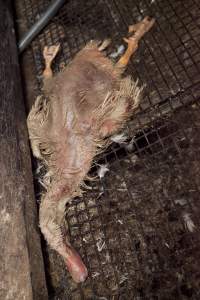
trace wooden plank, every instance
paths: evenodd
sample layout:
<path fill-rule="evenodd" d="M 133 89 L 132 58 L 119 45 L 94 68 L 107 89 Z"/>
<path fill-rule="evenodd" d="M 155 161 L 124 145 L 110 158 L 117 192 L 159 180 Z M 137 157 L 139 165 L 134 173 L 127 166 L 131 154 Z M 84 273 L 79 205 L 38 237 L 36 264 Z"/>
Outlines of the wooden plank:
<path fill-rule="evenodd" d="M 38 227 L 37 212 L 34 196 L 32 174 L 25 113 L 22 92 L 14 27 L 12 16 L 12 12 L 9 5 L 10 1 L 6 1 L 0 0 L 0 102 L 0 299 L 12 300 L 33 299 L 48 299 L 44 272 L 44 268 Z"/>

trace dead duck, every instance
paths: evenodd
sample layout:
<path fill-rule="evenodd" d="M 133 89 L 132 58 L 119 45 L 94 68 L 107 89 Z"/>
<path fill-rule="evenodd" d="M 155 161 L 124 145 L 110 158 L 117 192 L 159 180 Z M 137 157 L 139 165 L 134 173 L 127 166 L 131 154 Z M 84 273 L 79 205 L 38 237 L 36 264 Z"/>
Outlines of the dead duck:
<path fill-rule="evenodd" d="M 106 138 L 115 133 L 123 127 L 138 105 L 141 97 L 141 90 L 137 81 L 133 81 L 130 77 L 122 77 L 124 71 L 132 54 L 136 51 L 139 41 L 143 36 L 154 25 L 154 20 L 146 17 L 136 25 L 129 26 L 129 32 L 134 34 L 124 39 L 128 45 L 127 49 L 120 59 L 114 64 L 103 52 L 109 43 L 107 39 L 100 45 L 97 41 L 92 41 L 83 48 L 63 71 L 53 76 L 51 65 L 59 49 L 59 45 L 44 48 L 45 69 L 43 73 L 44 95 L 37 98 L 28 116 L 27 123 L 33 155 L 46 165 L 48 181 L 47 190 L 42 196 L 39 215 L 41 230 L 49 245 L 62 256 L 73 279 L 77 282 L 82 282 L 88 277 L 88 272 L 79 255 L 72 246 L 63 229 L 65 210 L 66 203 L 82 193 L 82 184 L 90 168 L 94 157 L 106 144 Z"/>

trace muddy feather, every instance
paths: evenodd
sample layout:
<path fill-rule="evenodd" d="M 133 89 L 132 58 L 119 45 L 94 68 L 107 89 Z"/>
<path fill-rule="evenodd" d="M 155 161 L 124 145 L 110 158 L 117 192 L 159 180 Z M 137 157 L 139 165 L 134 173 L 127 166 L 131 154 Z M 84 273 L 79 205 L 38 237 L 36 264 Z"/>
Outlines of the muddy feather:
<path fill-rule="evenodd" d="M 115 65 L 102 52 L 107 45 L 105 42 L 101 48 L 95 41 L 89 43 L 79 52 L 71 63 L 59 74 L 52 76 L 51 63 L 60 47 L 56 46 L 45 47 L 44 54 L 46 67 L 43 76 L 44 85 L 43 90 L 43 96 L 38 97 L 29 114 L 27 122 L 33 155 L 42 161 L 47 170 L 45 185 L 47 190 L 42 196 L 40 208 L 40 228 L 50 246 L 54 249 L 64 258 L 67 268 L 76 282 L 83 282 L 87 276 L 87 270 L 80 257 L 72 247 L 63 230 L 63 223 L 65 211 L 65 204 L 70 201 L 76 196 L 80 196 L 84 187 L 84 180 L 91 166 L 94 156 L 105 148 L 111 141 L 107 138 L 120 130 L 138 106 L 141 96 L 141 89 L 137 82 L 128 77 L 121 77 L 126 66 L 125 60 L 121 59 Z M 130 57 L 130 52 L 134 53 L 135 49 L 142 35 L 151 28 L 153 22 L 146 19 L 137 28 L 134 35 L 126 40 L 129 44 L 123 58 Z"/>

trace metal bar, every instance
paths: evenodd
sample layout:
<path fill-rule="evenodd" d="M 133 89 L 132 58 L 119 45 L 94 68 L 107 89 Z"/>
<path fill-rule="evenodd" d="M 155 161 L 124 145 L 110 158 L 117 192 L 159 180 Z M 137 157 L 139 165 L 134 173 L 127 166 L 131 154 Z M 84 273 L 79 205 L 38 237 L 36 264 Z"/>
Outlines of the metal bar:
<path fill-rule="evenodd" d="M 42 16 L 30 29 L 27 33 L 25 33 L 24 37 L 20 40 L 18 45 L 19 53 L 21 53 L 29 46 L 31 42 L 48 23 L 55 15 L 57 12 L 65 2 L 65 0 L 52 0 L 52 1 L 48 8 L 47 8 L 46 12 L 44 12 Z"/>

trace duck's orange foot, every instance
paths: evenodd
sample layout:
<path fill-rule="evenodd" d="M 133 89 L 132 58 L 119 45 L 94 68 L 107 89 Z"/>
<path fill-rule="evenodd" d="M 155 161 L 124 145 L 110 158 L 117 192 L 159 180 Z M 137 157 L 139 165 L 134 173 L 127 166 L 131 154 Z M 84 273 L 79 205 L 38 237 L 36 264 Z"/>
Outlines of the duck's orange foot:
<path fill-rule="evenodd" d="M 124 40 L 128 45 L 128 47 L 125 53 L 124 54 L 117 63 L 118 66 L 121 67 L 126 67 L 129 61 L 131 56 L 134 54 L 138 47 L 138 44 L 140 40 L 144 35 L 144 34 L 150 30 L 153 25 L 155 21 L 154 19 L 150 19 L 149 17 L 145 17 L 142 21 L 136 24 L 132 25 L 130 25 L 128 30 L 130 35 L 132 32 L 133 34 L 127 38 L 124 38 Z"/>
<path fill-rule="evenodd" d="M 60 48 L 60 44 L 57 45 L 47 46 L 44 47 L 43 54 L 45 62 L 45 69 L 43 73 L 43 77 L 46 78 L 48 78 L 52 77 L 53 73 L 51 67 L 51 65 L 58 52 Z"/>
<path fill-rule="evenodd" d="M 143 20 L 133 25 L 130 25 L 128 28 L 129 35 L 130 33 L 134 33 L 134 35 L 133 36 L 138 39 L 138 41 L 143 37 L 145 33 L 149 31 L 154 24 L 155 23 L 155 19 L 150 17 L 146 16 Z"/>

